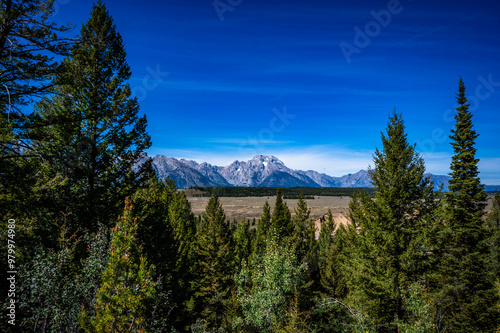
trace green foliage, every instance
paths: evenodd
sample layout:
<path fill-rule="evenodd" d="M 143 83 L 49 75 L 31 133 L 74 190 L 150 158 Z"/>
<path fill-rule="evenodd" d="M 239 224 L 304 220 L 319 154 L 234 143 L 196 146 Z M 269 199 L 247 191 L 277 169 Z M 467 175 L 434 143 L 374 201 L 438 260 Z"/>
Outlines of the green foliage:
<path fill-rule="evenodd" d="M 117 31 L 112 18 L 103 3 L 99 1 L 93 7 L 90 17 L 81 29 L 81 40 L 71 48 L 71 56 L 63 60 L 64 71 L 57 76 L 58 85 L 55 94 L 49 99 L 43 99 L 37 105 L 36 117 L 38 122 L 52 124 L 48 127 L 34 128 L 29 131 L 33 139 L 33 146 L 49 161 L 53 171 L 61 174 L 67 181 L 61 189 L 64 194 L 58 196 L 56 206 L 65 208 L 66 212 L 71 212 L 74 226 L 95 231 L 98 223 L 106 224 L 110 227 L 114 224 L 119 213 L 125 197 L 131 195 L 153 175 L 153 170 L 149 161 L 136 165 L 143 157 L 143 151 L 152 145 L 146 131 L 147 121 L 145 116 L 138 117 L 139 106 L 136 99 L 131 97 L 131 88 L 126 82 L 131 76 L 121 36 Z"/>
<path fill-rule="evenodd" d="M 293 229 L 290 240 L 292 244 L 294 244 L 298 261 L 307 260 L 311 260 L 315 253 L 311 253 L 315 250 L 314 225 L 311 231 L 312 220 L 310 218 L 311 209 L 308 207 L 303 194 L 300 194 L 297 204 L 297 206 L 294 210 L 295 214 L 292 219 Z M 309 237 L 312 230 L 312 241 Z"/>
<path fill-rule="evenodd" d="M 232 236 L 221 205 L 219 199 L 214 192 L 207 205 L 201 221 L 197 227 L 196 236 L 196 241 L 194 245 L 194 252 L 195 260 L 193 268 L 193 286 L 196 305 L 194 312 L 198 318 L 207 321 L 210 329 L 220 327 L 224 320 L 224 310 L 231 298 L 231 289 L 233 285 L 233 276 L 234 268 L 233 264 L 234 246 Z"/>
<path fill-rule="evenodd" d="M 340 300 L 336 298 L 317 298 L 311 312 L 310 327 L 310 332 L 352 332 L 361 333 L 376 332 L 373 324 L 370 318 L 364 313 L 344 303 Z"/>
<path fill-rule="evenodd" d="M 147 328 L 147 323 L 153 309 L 156 283 L 152 279 L 154 267 L 149 265 L 142 253 L 142 246 L 137 243 L 137 220 L 133 218 L 130 202 L 127 198 L 125 205 L 124 213 L 113 230 L 113 235 L 109 258 L 109 263 L 102 276 L 102 284 L 96 295 L 95 307 L 96 317 L 91 319 L 83 309 L 78 320 L 86 332 L 143 331 Z"/>
<path fill-rule="evenodd" d="M 39 123 L 27 106 L 36 99 L 44 96 L 52 90 L 53 83 L 50 78 L 61 71 L 60 66 L 53 56 L 66 55 L 73 41 L 60 36 L 70 28 L 50 21 L 54 12 L 53 1 L 37 0 L 5 0 L 1 2 L 0 19 L 0 101 L 0 216 L 8 218 L 14 218 L 18 221 L 26 219 L 23 223 L 32 223 L 34 216 L 44 221 L 37 227 L 45 227 L 43 241 L 56 242 L 55 237 L 46 237 L 48 232 L 52 232 L 50 223 L 56 216 L 48 216 L 46 206 L 51 203 L 51 190 L 54 184 L 64 182 L 58 175 L 47 176 L 46 167 L 47 159 L 33 147 L 29 129 L 35 127 L 47 126 L 47 124 Z"/>
<path fill-rule="evenodd" d="M 308 323 L 309 313 L 300 310 L 299 305 L 299 294 L 295 285 L 295 290 L 291 305 L 288 307 L 286 320 L 284 323 L 278 324 L 278 327 L 274 329 L 274 332 L 281 333 L 306 333 L 310 332 Z"/>
<path fill-rule="evenodd" d="M 164 318 L 169 317 L 171 323 L 182 327 L 185 305 L 191 296 L 189 283 L 192 279 L 190 272 L 192 261 L 191 254 L 192 244 L 195 232 L 194 219 L 190 205 L 183 192 L 178 191 L 173 181 L 167 179 L 164 183 L 158 180 L 150 180 L 148 188 L 139 190 L 132 198 L 133 206 L 133 215 L 138 221 L 137 235 L 139 244 L 143 244 L 144 254 L 150 263 L 156 267 L 154 276 L 154 280 L 161 280 L 161 284 L 157 285 L 157 292 L 172 301 L 159 303 L 157 307 L 158 316 Z"/>
<path fill-rule="evenodd" d="M 313 284 L 319 280 L 318 263 L 318 248 L 316 238 L 316 229 L 314 223 L 310 217 L 311 209 L 308 207 L 303 194 L 301 193 L 297 202 L 297 206 L 294 210 L 295 214 L 292 219 L 293 232 L 286 241 L 294 250 L 298 262 L 307 264 L 308 269 L 307 274 L 303 277 L 306 283 L 301 292 L 302 296 L 302 300 L 299 306 L 305 308 L 311 306 L 311 302 L 314 294 L 313 288 L 317 287 Z"/>
<path fill-rule="evenodd" d="M 291 236 L 294 230 L 294 226 L 291 220 L 291 214 L 287 206 L 286 202 L 283 201 L 283 198 L 281 188 L 278 188 L 276 200 L 271 218 L 271 229 L 273 234 L 280 239 L 286 239 Z"/>
<path fill-rule="evenodd" d="M 58 332 L 62 331 L 77 332 L 79 327 L 77 320 L 81 304 L 77 286 L 74 280 L 74 249 L 65 247 L 59 251 L 51 251 L 47 252 L 43 249 L 28 263 L 19 267 L 19 278 L 21 282 L 18 289 L 20 317 L 21 321 L 20 326 L 34 332 Z"/>
<path fill-rule="evenodd" d="M 486 220 L 488 229 L 490 233 L 489 241 L 490 251 L 490 256 L 488 261 L 490 266 L 490 270 L 493 274 L 495 280 L 500 279 L 500 195 L 496 191 L 492 202 L 492 206 L 491 210 L 487 216 Z"/>
<path fill-rule="evenodd" d="M 340 266 L 338 253 L 340 247 L 337 240 L 338 236 L 334 235 L 335 227 L 333 216 L 329 208 L 326 220 L 322 223 L 318 241 L 318 264 L 320 279 L 320 283 L 321 289 L 320 294 L 325 297 L 339 297 L 338 283 L 340 273 L 339 270 Z"/>
<path fill-rule="evenodd" d="M 405 316 L 402 306 L 402 290 L 407 287 L 423 274 L 421 261 L 425 259 L 414 250 L 421 248 L 422 239 L 416 236 L 431 221 L 431 217 L 436 208 L 436 196 L 433 190 L 433 185 L 428 178 L 424 177 L 425 168 L 423 160 L 415 150 L 415 146 L 408 143 L 402 116 L 395 113 L 390 117 L 387 127 L 387 136 L 382 134 L 383 151 L 376 149 L 374 156 L 375 169 L 370 169 L 369 173 L 376 190 L 375 201 L 371 200 L 366 194 L 352 197 L 350 212 L 352 224 L 350 234 L 355 239 L 355 243 L 349 246 L 350 253 L 346 253 L 345 269 L 349 277 L 347 281 L 351 299 L 357 299 L 357 303 L 377 325 L 385 326 L 392 330 L 396 329 L 390 323 Z M 355 232 L 359 227 L 359 234 Z"/>
<path fill-rule="evenodd" d="M 250 224 L 248 220 L 243 219 L 238 225 L 233 235 L 234 239 L 234 246 L 235 250 L 234 255 L 235 267 L 239 267 L 243 262 L 247 262 L 252 250 L 253 235 L 250 229 Z"/>
<path fill-rule="evenodd" d="M 449 191 L 445 194 L 454 218 L 459 223 L 470 218 L 482 216 L 485 205 L 486 195 L 484 191 L 484 186 L 480 182 L 477 164 L 480 161 L 474 156 L 477 150 L 474 146 L 478 135 L 473 129 L 472 118 L 472 114 L 469 110 L 470 104 L 467 104 L 467 99 L 465 95 L 465 85 L 460 77 L 459 84 L 459 92 L 457 96 L 457 101 L 460 106 L 455 109 L 458 111 L 455 117 L 456 122 L 450 138 L 454 153 L 450 167 L 452 171 L 448 187 Z"/>
<path fill-rule="evenodd" d="M 108 231 L 103 227 L 94 235 L 85 234 L 84 241 L 87 246 L 88 252 L 86 258 L 82 260 L 80 266 L 75 259 L 75 254 L 79 244 L 79 240 L 75 240 L 74 236 L 67 238 L 67 229 L 63 225 L 58 241 L 60 250 L 46 250 L 42 248 L 31 260 L 19 267 L 19 305 L 21 322 L 20 326 L 25 330 L 37 332 L 79 332 L 78 316 L 82 306 L 93 307 L 96 293 L 101 283 L 101 275 L 107 265 L 109 242 Z M 94 315 L 92 311 L 88 315 Z"/>
<path fill-rule="evenodd" d="M 263 212 L 258 222 L 257 227 L 255 238 L 253 243 L 252 256 L 258 256 L 262 254 L 265 248 L 266 240 L 269 234 L 269 231 L 271 227 L 271 209 L 269 204 L 267 199 L 263 207 Z"/>
<path fill-rule="evenodd" d="M 39 0 L 29 0 L 25 1 L 13 0 L 6 0 L 1 3 L 0 20 L 0 84 L 5 84 L 8 88 L 8 93 L 4 88 L 0 93 L 0 100 L 2 111 L 2 118 L 7 118 L 6 112 L 8 108 L 4 107 L 9 103 L 13 105 L 26 105 L 38 96 L 42 96 L 49 91 L 52 85 L 48 78 L 59 72 L 59 64 L 54 60 L 53 55 L 62 55 L 67 54 L 71 40 L 63 38 L 58 34 L 67 31 L 70 27 L 62 26 L 50 21 L 50 17 L 54 14 L 53 1 Z M 15 128 L 26 120 L 21 112 L 10 113 L 10 119 L 15 122 Z"/>
<path fill-rule="evenodd" d="M 410 287 L 407 293 L 403 294 L 404 305 L 409 313 L 409 323 L 402 322 L 398 322 L 398 331 L 404 333 L 426 333 L 437 332 L 432 315 L 432 310 L 431 303 L 426 298 L 427 296 L 422 285 L 418 283 L 414 283 Z"/>
<path fill-rule="evenodd" d="M 232 327 L 237 328 L 252 327 L 259 332 L 269 332 L 287 322 L 287 307 L 293 299 L 295 290 L 303 285 L 303 276 L 307 269 L 306 264 L 299 264 L 292 249 L 286 245 L 280 245 L 271 237 L 267 243 L 264 254 L 255 258 L 251 268 L 244 263 L 241 270 L 235 277 L 237 288 L 236 295 L 242 307 L 243 316 Z"/>
<path fill-rule="evenodd" d="M 498 321 L 498 313 L 492 309 L 496 299 L 487 261 L 489 253 L 487 230 L 483 218 L 486 194 L 478 176 L 475 141 L 478 135 L 472 130 L 471 114 L 467 102 L 464 83 L 460 78 L 457 98 L 458 104 L 455 127 L 451 136 L 454 153 L 451 165 L 452 170 L 449 191 L 446 195 L 445 215 L 439 233 L 441 251 L 439 258 L 439 263 L 435 278 L 437 293 L 437 311 L 445 314 L 440 329 L 448 329 L 459 332 L 478 331 L 492 331 Z"/>

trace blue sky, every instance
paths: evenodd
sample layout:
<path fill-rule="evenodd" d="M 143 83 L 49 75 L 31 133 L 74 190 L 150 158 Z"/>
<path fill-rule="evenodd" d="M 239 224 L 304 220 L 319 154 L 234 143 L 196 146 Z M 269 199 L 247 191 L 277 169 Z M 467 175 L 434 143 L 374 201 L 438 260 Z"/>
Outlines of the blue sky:
<path fill-rule="evenodd" d="M 486 184 L 500 184 L 500 18 L 500 4 L 490 1 L 425 1 L 421 0 L 359 1 L 287 1 L 263 0 L 149 1 L 114 0 L 105 2 L 122 36 L 133 74 L 130 85 L 140 101 L 141 111 L 147 115 L 153 146 L 148 150 L 149 155 L 163 154 L 169 156 L 226 165 L 237 159 L 246 160 L 257 154 L 275 155 L 292 168 L 314 170 L 337 176 L 373 166 L 372 155 L 375 147 L 381 147 L 380 132 L 385 129 L 388 117 L 395 109 L 403 113 L 410 142 L 417 142 L 417 150 L 424 155 L 428 172 L 448 174 L 452 151 L 448 137 L 453 126 L 459 75 L 464 79 L 474 116 L 475 130 L 480 134 L 477 145 L 482 182 Z M 92 1 L 72 0 L 56 0 L 57 11 L 54 21 L 76 23 L 75 34 L 90 14 Z"/>

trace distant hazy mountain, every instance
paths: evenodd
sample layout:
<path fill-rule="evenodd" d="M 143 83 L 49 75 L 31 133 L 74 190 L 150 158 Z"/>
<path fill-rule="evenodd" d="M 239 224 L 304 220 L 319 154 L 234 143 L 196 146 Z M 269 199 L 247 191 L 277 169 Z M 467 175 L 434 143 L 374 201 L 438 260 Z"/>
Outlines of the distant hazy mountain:
<path fill-rule="evenodd" d="M 311 170 L 306 171 L 289 169 L 284 163 L 274 156 L 258 155 L 248 161 L 236 161 L 225 167 L 214 166 L 205 162 L 201 163 L 190 160 L 170 158 L 162 155 L 158 155 L 153 158 L 153 165 L 161 179 L 168 177 L 173 178 L 179 188 L 187 188 L 191 186 L 237 186 L 256 187 L 260 186 L 267 187 L 294 187 L 298 186 L 317 187 L 372 187 L 367 170 L 361 170 L 355 173 L 338 177 L 334 177 Z M 437 189 L 441 184 L 446 191 L 450 177 L 445 175 L 435 175 L 429 174 Z"/>
<path fill-rule="evenodd" d="M 315 171 L 310 170 L 306 171 L 296 171 L 299 173 L 307 176 L 323 187 L 372 187 L 368 173 L 366 170 L 361 170 L 356 173 L 352 174 L 348 174 L 340 177 L 335 177 L 329 176 L 323 173 L 319 173 Z"/>
<path fill-rule="evenodd" d="M 162 180 L 168 177 L 174 180 L 179 188 L 188 188 L 191 186 L 225 186 L 218 183 L 214 182 L 194 168 L 190 167 L 188 164 L 173 158 L 166 157 L 162 155 L 158 155 L 153 158 L 153 166 Z"/>
<path fill-rule="evenodd" d="M 430 176 L 430 178 L 434 183 L 435 186 L 434 186 L 436 190 L 442 185 L 443 185 L 443 191 L 447 191 L 448 189 L 448 182 L 451 178 L 450 176 L 444 175 L 440 175 L 426 174 L 423 176 Z"/>
<path fill-rule="evenodd" d="M 492 192 L 499 191 L 500 193 L 500 185 L 486 185 L 485 187 L 485 191 L 489 191 Z"/>

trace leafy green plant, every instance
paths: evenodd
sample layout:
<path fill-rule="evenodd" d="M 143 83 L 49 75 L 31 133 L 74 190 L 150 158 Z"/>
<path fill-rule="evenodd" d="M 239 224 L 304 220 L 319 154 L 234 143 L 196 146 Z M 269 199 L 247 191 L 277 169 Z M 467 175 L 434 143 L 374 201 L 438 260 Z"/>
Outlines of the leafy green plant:
<path fill-rule="evenodd" d="M 430 302 L 426 298 L 425 290 L 420 283 L 413 283 L 410 287 L 407 293 L 403 294 L 403 299 L 409 317 L 408 322 L 398 321 L 398 330 L 402 333 L 429 333 L 437 331 L 433 316 L 433 310 Z"/>
<path fill-rule="evenodd" d="M 285 245 L 280 246 L 273 238 L 268 240 L 264 254 L 255 258 L 251 270 L 245 263 L 235 278 L 237 286 L 237 299 L 241 304 L 243 316 L 240 320 L 236 322 L 235 326 L 243 326 L 247 325 L 253 327 L 260 332 L 271 332 L 273 328 L 281 325 L 287 321 L 287 308 L 293 299 L 295 290 L 303 285 L 303 276 L 307 269 L 307 265 L 298 263 L 293 251 L 289 246 Z"/>

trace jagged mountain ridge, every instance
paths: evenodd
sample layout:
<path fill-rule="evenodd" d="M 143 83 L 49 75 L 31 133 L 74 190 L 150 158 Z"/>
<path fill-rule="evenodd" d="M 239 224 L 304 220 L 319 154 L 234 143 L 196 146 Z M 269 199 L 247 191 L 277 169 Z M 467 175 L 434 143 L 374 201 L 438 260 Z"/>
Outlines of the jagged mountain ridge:
<path fill-rule="evenodd" d="M 306 171 L 289 169 L 284 163 L 274 156 L 258 155 L 248 161 L 236 161 L 225 167 L 215 166 L 205 162 L 199 163 L 195 161 L 183 159 L 177 159 L 157 154 L 153 159 L 153 165 L 161 179 L 168 177 L 172 178 L 179 188 L 188 188 L 192 186 L 203 186 L 208 187 L 215 186 L 272 187 L 294 187 L 298 186 L 315 187 L 372 187 L 368 172 L 364 170 L 338 177 L 334 177 L 311 170 Z M 449 176 L 431 175 L 431 179 L 435 182 L 436 188 L 443 184 L 446 190 Z"/>
<path fill-rule="evenodd" d="M 220 168 L 220 174 L 231 184 L 235 186 L 248 186 L 252 187 L 259 186 L 273 187 L 278 186 L 287 187 L 300 186 L 319 187 L 321 186 L 307 176 L 301 174 L 285 166 L 284 163 L 274 156 L 257 155 L 252 159 L 248 161 L 236 161 L 225 167 Z M 277 175 L 281 172 L 281 177 L 287 177 L 286 182 Z M 282 183 L 284 185 L 272 185 Z M 274 177 L 275 181 L 269 179 Z"/>

